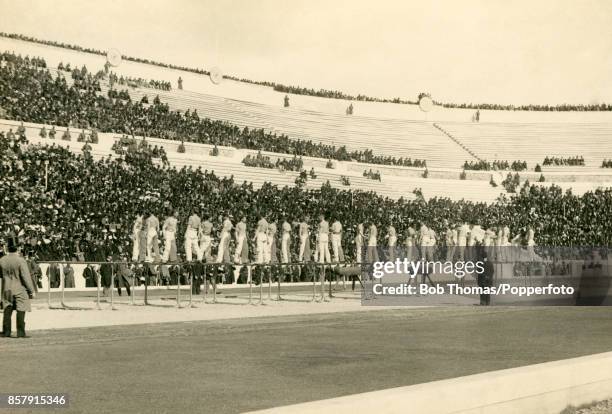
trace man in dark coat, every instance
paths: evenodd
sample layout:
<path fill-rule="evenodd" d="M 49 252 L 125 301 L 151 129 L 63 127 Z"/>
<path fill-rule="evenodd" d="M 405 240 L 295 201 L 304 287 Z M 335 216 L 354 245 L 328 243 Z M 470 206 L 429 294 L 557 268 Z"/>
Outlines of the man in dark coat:
<path fill-rule="evenodd" d="M 83 272 L 83 276 L 85 279 L 85 286 L 88 287 L 96 287 L 98 283 L 97 279 L 97 275 L 95 270 L 91 264 L 88 264 L 84 270 Z"/>
<path fill-rule="evenodd" d="M 190 265 L 189 264 L 192 274 L 193 281 L 192 284 L 192 293 L 198 295 L 201 293 L 201 286 L 203 282 L 204 269 L 204 265 L 201 261 L 197 261 Z"/>
<path fill-rule="evenodd" d="M 75 288 L 74 270 L 69 262 L 64 266 L 63 270 L 64 276 L 64 287 L 67 288 Z"/>
<path fill-rule="evenodd" d="M 60 286 L 60 269 L 57 263 L 51 263 L 48 267 L 46 273 L 48 280 L 50 288 L 59 288 Z"/>
<path fill-rule="evenodd" d="M 107 257 L 107 262 L 103 263 L 100 267 L 101 285 L 104 291 L 104 295 L 108 295 L 108 289 L 112 288 L 113 268 L 113 264 L 111 263 L 112 257 Z"/>
<path fill-rule="evenodd" d="M 30 255 L 27 260 L 28 266 L 34 287 L 34 292 L 37 293 L 39 288 L 42 288 L 42 281 L 41 283 L 42 276 L 42 272 L 40 267 L 36 261 L 35 255 Z"/>
<path fill-rule="evenodd" d="M 491 287 L 493 284 L 494 267 L 490 260 L 487 259 L 487 254 L 485 249 L 478 245 L 477 249 L 480 259 L 483 263 L 484 271 L 478 274 L 477 279 L 478 286 L 485 289 Z M 490 306 L 490 294 L 486 293 L 480 294 L 480 306 Z"/>
<path fill-rule="evenodd" d="M 130 280 L 133 275 L 132 271 L 129 267 L 124 257 L 122 262 L 118 264 L 116 273 L 115 278 L 115 285 L 117 288 L 119 296 L 122 296 L 121 288 L 125 286 L 128 296 L 131 296 L 130 284 L 131 286 Z"/>
<path fill-rule="evenodd" d="M 8 241 L 8 255 L 0 258 L 0 278 L 2 278 L 2 285 L 1 300 L 4 308 L 3 323 L 3 330 L 2 335 L 5 337 L 10 337 L 12 328 L 12 314 L 15 309 L 17 312 L 17 336 L 20 338 L 27 338 L 25 330 L 25 311 L 31 311 L 30 298 L 35 297 L 34 287 L 32 282 L 27 263 L 24 258 L 19 255 L 16 237 L 10 237 Z"/>

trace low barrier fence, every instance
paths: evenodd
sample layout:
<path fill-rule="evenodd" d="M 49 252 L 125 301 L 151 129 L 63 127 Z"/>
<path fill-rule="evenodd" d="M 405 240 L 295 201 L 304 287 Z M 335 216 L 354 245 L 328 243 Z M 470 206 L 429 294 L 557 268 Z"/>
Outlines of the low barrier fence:
<path fill-rule="evenodd" d="M 351 280 L 353 292 L 358 282 L 361 300 L 377 299 L 373 288 L 375 284 L 395 285 L 399 283 L 436 285 L 454 283 L 463 287 L 478 284 L 478 278 L 472 273 L 459 278 L 452 275 L 421 273 L 407 279 L 405 275 L 387 275 L 378 279 L 374 270 L 379 262 L 366 263 L 346 262 L 320 263 L 316 262 L 268 263 L 229 263 L 184 262 L 162 263 L 158 262 L 96 261 L 75 262 L 57 261 L 46 261 L 47 269 L 47 304 L 50 309 L 102 309 L 102 303 L 109 303 L 110 309 L 115 309 L 118 302 L 115 291 L 121 296 L 121 289 L 125 288 L 128 294 L 128 304 L 134 306 L 169 306 L 154 303 L 155 299 L 169 300 L 159 295 L 151 295 L 151 287 L 159 286 L 160 274 L 164 275 L 168 292 L 174 292 L 172 307 L 183 308 L 197 307 L 197 304 L 218 304 L 218 284 L 224 279 L 229 279 L 245 300 L 244 305 L 263 305 L 267 301 L 329 302 L 334 298 L 333 283 L 345 290 L 347 279 Z M 493 261 L 494 269 L 493 286 L 503 283 L 521 286 L 539 286 L 550 282 L 578 286 L 583 267 L 580 261 L 567 262 L 567 275 L 551 276 L 541 271 L 546 261 L 520 263 L 520 267 L 538 269 L 537 275 L 530 273 L 516 275 L 516 261 Z M 95 289 L 95 307 L 77 306 L 66 302 L 66 279 L 65 270 L 68 263 L 89 268 L 88 286 Z M 297 300 L 295 296 L 303 296 L 310 284 L 312 292 L 307 294 L 309 300 Z M 283 297 L 283 287 L 293 286 L 292 293 Z M 135 292 L 141 281 L 143 289 L 137 289 L 143 294 L 136 298 Z M 55 268 L 53 288 L 51 281 L 51 266 Z M 301 283 L 293 283 L 296 273 Z M 57 300 L 58 292 L 60 297 L 58 305 Z"/>
<path fill-rule="evenodd" d="M 347 276 L 353 282 L 353 290 L 357 282 L 363 288 L 370 264 L 365 263 L 359 264 L 351 262 L 315 263 L 270 263 L 266 264 L 248 263 L 238 265 L 234 263 L 197 263 L 191 262 L 169 263 L 138 263 L 142 268 L 143 300 L 139 303 L 134 295 L 136 286 L 137 276 L 128 266 L 135 263 L 114 261 L 92 262 L 78 262 L 79 265 L 94 266 L 98 269 L 92 268 L 92 275 L 95 279 L 96 296 L 94 309 L 102 309 L 102 302 L 109 303 L 110 309 L 116 310 L 115 287 L 121 296 L 121 288 L 126 288 L 129 298 L 129 306 L 160 306 L 151 302 L 150 287 L 158 286 L 159 271 L 154 268 L 159 265 L 178 268 L 175 285 L 166 285 L 168 289 L 174 290 L 176 294 L 176 304 L 172 307 L 183 308 L 197 307 L 196 303 L 207 304 L 219 304 L 217 296 L 219 278 L 225 276 L 233 279 L 234 275 L 227 275 L 235 267 L 246 269 L 246 283 L 237 285 L 248 289 L 247 305 L 262 305 L 267 300 L 283 301 L 282 286 L 295 286 L 299 284 L 285 281 L 296 268 L 300 274 L 305 273 L 308 282 L 304 282 L 312 285 L 312 295 L 308 302 L 327 302 L 334 298 L 332 285 L 341 281 L 344 290 L 346 286 Z M 46 261 L 45 264 L 56 265 L 59 278 L 59 288 L 51 288 L 51 272 L 47 272 L 47 304 L 50 309 L 62 309 L 85 310 L 93 308 L 71 305 L 66 302 L 66 277 L 63 266 L 75 262 L 55 261 Z M 53 303 L 53 293 L 60 293 L 59 304 Z M 263 291 L 267 281 L 267 299 Z M 101 271 L 102 266 L 108 266 L 107 270 Z M 326 281 L 329 282 L 327 292 L 325 286 Z M 272 290 L 276 290 L 275 299 Z M 258 286 L 256 293 L 254 285 Z M 183 288 L 188 288 L 186 293 Z"/>

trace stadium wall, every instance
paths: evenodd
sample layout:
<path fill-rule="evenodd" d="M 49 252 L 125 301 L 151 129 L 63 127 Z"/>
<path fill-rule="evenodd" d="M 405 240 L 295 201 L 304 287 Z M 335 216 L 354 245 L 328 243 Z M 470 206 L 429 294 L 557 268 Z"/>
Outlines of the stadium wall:
<path fill-rule="evenodd" d="M 612 397 L 612 352 L 485 373 L 416 385 L 396 388 L 258 411 L 258 413 L 306 414 L 313 413 L 353 414 L 357 412 L 375 412 L 381 414 L 399 413 L 460 414 L 558 414 L 569 406 L 579 406 L 607 399 Z"/>

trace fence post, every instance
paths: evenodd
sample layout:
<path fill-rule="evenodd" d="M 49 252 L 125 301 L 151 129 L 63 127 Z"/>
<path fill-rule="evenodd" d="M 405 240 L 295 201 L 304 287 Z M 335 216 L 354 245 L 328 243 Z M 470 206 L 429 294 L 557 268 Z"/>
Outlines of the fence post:
<path fill-rule="evenodd" d="M 260 269 L 259 274 L 259 287 L 260 285 L 259 294 L 259 305 L 263 304 L 263 273 L 264 273 L 261 267 L 261 265 L 260 264 L 258 268 Z"/>
<path fill-rule="evenodd" d="M 218 272 L 218 268 L 214 267 L 213 274 L 213 285 L 212 283 L 213 289 L 213 302 L 211 303 L 217 303 L 216 296 L 216 280 Z M 217 265 L 212 265 L 215 266 Z"/>
<path fill-rule="evenodd" d="M 313 292 L 313 294 L 311 302 L 315 302 L 316 300 L 316 272 L 311 272 L 312 274 Z"/>
<path fill-rule="evenodd" d="M 47 272 L 48 286 L 48 308 L 51 309 L 51 299 L 50 282 L 50 273 L 51 273 L 48 268 Z"/>
<path fill-rule="evenodd" d="M 194 283 L 193 266 L 190 264 L 188 268 L 189 280 L 189 303 L 188 307 L 191 308 L 196 307 L 193 303 L 193 295 Z"/>
<path fill-rule="evenodd" d="M 269 265 L 268 266 L 268 300 L 271 300 L 272 282 L 273 269 L 271 264 Z"/>
<path fill-rule="evenodd" d="M 66 308 L 65 301 L 64 303 L 65 294 L 65 290 L 64 292 L 65 286 L 65 279 L 64 268 L 62 267 L 60 267 L 60 272 L 61 292 L 61 304 L 62 308 Z"/>
<path fill-rule="evenodd" d="M 277 282 L 277 301 L 281 301 L 282 300 L 281 295 L 281 276 L 284 275 L 284 271 L 285 269 L 284 265 L 280 265 L 280 270 L 282 270 L 278 273 Z"/>
<path fill-rule="evenodd" d="M 335 273 L 331 270 L 334 268 L 330 267 L 330 271 L 331 271 L 330 275 L 329 284 L 329 293 L 328 297 L 331 299 L 333 297 L 332 288 L 332 277 L 334 274 Z"/>
<path fill-rule="evenodd" d="M 203 292 L 203 299 L 205 305 L 207 302 L 207 292 L 208 288 L 207 271 L 207 264 L 204 264 L 203 267 L 203 283 L 204 287 Z"/>
<path fill-rule="evenodd" d="M 114 266 L 111 262 L 111 281 L 110 286 L 111 298 L 110 296 L 111 302 L 111 307 L 110 305 L 111 310 L 115 310 L 114 305 Z"/>
<path fill-rule="evenodd" d="M 177 308 L 182 308 L 180 301 L 181 289 L 181 281 L 180 281 L 182 274 L 182 269 L 179 265 L 178 267 L 177 284 Z"/>
<path fill-rule="evenodd" d="M 93 270 L 93 268 L 92 267 L 92 271 L 94 271 L 95 282 L 96 284 L 96 289 L 97 299 L 96 297 L 97 309 L 100 310 L 101 310 L 100 301 L 100 289 L 101 277 L 99 273 Z"/>
<path fill-rule="evenodd" d="M 248 304 L 253 304 L 252 301 L 253 286 L 252 283 L 252 267 L 253 266 L 249 265 L 247 267 L 247 274 L 249 285 L 249 297 Z"/>
<path fill-rule="evenodd" d="M 131 289 L 130 293 L 131 305 L 134 306 L 135 304 L 134 299 L 136 285 L 135 280 L 135 275 L 132 269 L 131 271 L 132 274 L 131 279 Z M 130 280 L 128 280 L 128 285 L 130 285 Z M 127 263 L 126 266 L 128 266 Z"/>
<path fill-rule="evenodd" d="M 145 306 L 149 305 L 148 300 L 148 286 L 150 279 L 150 273 L 149 268 L 147 264 L 144 264 L 143 267 L 145 274 L 145 279 L 144 283 L 145 287 L 144 292 L 144 300 Z"/>

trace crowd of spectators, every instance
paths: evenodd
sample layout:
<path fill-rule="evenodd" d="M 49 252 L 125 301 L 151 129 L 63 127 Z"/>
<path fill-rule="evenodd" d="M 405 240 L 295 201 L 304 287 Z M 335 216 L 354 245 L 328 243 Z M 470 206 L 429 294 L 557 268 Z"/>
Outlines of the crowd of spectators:
<path fill-rule="evenodd" d="M 117 84 L 123 86 L 127 86 L 132 88 L 136 88 L 140 87 L 145 88 L 160 89 L 158 90 L 168 91 L 172 90 L 171 82 L 155 80 L 152 79 L 148 80 L 141 78 L 136 78 L 120 76 L 118 77 L 115 73 L 111 72 L 108 75 L 108 80 L 110 85 L 112 86 Z"/>
<path fill-rule="evenodd" d="M 292 159 L 281 158 L 277 158 L 275 162 L 268 156 L 262 155 L 260 150 L 255 156 L 249 154 L 241 161 L 244 165 L 249 167 L 266 168 L 272 169 L 275 168 L 281 171 L 301 171 L 304 163 L 301 157 L 294 156 Z"/>
<path fill-rule="evenodd" d="M 520 184 L 520 177 L 518 173 L 512 174 L 513 173 L 508 173 L 508 174 L 501 184 L 508 193 L 515 193 Z"/>
<path fill-rule="evenodd" d="M 612 159 L 604 159 L 602 162 L 601 168 L 612 168 Z"/>
<path fill-rule="evenodd" d="M 287 136 L 267 133 L 262 129 L 240 128 L 226 122 L 201 118 L 196 110 L 183 112 L 170 110 L 169 106 L 161 102 L 157 95 L 151 104 L 131 101 L 128 90 L 109 89 L 108 98 L 90 89 L 81 89 L 69 84 L 63 76 L 53 77 L 51 71 L 24 64 L 24 59 L 11 53 L 2 53 L 0 60 L 8 59 L 0 70 L 0 106 L 10 119 L 26 119 L 30 122 L 98 129 L 103 132 L 123 133 L 177 140 L 243 148 L 345 161 L 356 161 L 364 163 L 421 167 L 425 165 L 425 161 L 376 155 L 370 150 L 350 151 L 344 146 L 338 147 L 314 142 L 310 140 L 291 139 Z"/>
<path fill-rule="evenodd" d="M 165 166 L 169 166 L 169 163 L 166 151 L 162 146 L 148 144 L 145 138 L 139 141 L 133 137 L 128 137 L 127 135 L 123 135 L 119 140 L 115 141 L 111 148 L 114 153 L 118 155 L 128 155 L 134 157 L 144 156 L 145 158 L 149 157 L 153 159 L 160 159 Z"/>
<path fill-rule="evenodd" d="M 351 95 L 335 90 L 306 88 L 286 85 L 276 83 L 272 83 L 273 89 L 278 92 L 321 97 L 327 98 L 348 100 L 353 101 L 380 102 L 386 103 L 409 104 L 416 104 L 417 102 L 405 100 L 399 98 L 378 98 L 360 94 L 356 95 Z M 351 103 L 351 107 L 350 112 L 347 107 L 347 115 L 353 115 L 353 109 Z"/>
<path fill-rule="evenodd" d="M 495 160 L 491 162 L 484 160 L 480 160 L 478 161 L 465 161 L 463 165 L 464 170 L 491 171 L 491 170 L 496 171 L 512 170 L 513 171 L 522 171 L 527 170 L 527 165 L 526 161 L 514 161 L 511 163 L 505 160 Z"/>
<path fill-rule="evenodd" d="M 241 78 L 224 74 L 224 78 L 236 81 L 270 87 L 279 92 L 358 101 L 381 102 L 400 104 L 417 104 L 418 102 L 396 98 L 380 98 L 359 94 L 355 96 L 334 90 L 318 89 L 289 86 L 267 81 L 257 81 L 245 78 Z M 542 105 L 510 105 L 481 103 L 477 104 L 473 103 L 451 103 L 433 102 L 446 108 L 457 108 L 483 110 L 537 111 L 612 111 L 612 104 L 590 104 L 586 105 L 578 104 Z M 20 34 L 0 32 L 1 37 L 21 40 L 104 56 L 106 52 L 96 49 L 53 41 L 43 40 Z M 148 59 L 128 56 L 121 56 L 125 60 L 189 72 L 202 75 L 209 75 L 211 72 L 198 68 L 193 68 L 165 63 Z"/>
<path fill-rule="evenodd" d="M 262 215 L 270 222 L 300 221 L 306 214 L 313 218 L 325 211 L 343 223 L 343 240 L 348 253 L 352 254 L 357 223 L 374 223 L 382 230 L 392 224 L 400 235 L 405 235 L 409 227 L 426 224 L 440 234 L 445 230 L 445 223 L 476 223 L 484 227 L 508 225 L 514 234 L 524 232 L 531 225 L 535 230 L 537 244 L 562 246 L 579 245 L 609 245 L 612 237 L 612 223 L 609 219 L 612 203 L 612 190 L 597 190 L 578 196 L 554 186 L 544 187 L 523 185 L 514 195 L 492 204 L 478 203 L 440 198 L 409 200 L 394 200 L 359 190 L 340 189 L 325 185 L 316 190 L 293 187 L 280 188 L 267 183 L 257 190 L 248 182 L 238 183 L 232 178 L 219 178 L 213 172 L 191 167 L 176 168 L 155 163 L 146 153 L 140 156 L 124 155 L 115 159 L 105 158 L 98 160 L 52 145 L 26 145 L 26 138 L 18 133 L 11 141 L 0 133 L 0 233 L 16 233 L 41 260 L 78 257 L 103 261 L 109 254 L 121 256 L 130 253 L 132 224 L 138 214 L 149 212 L 163 220 L 170 209 L 176 209 L 179 217 L 179 234 L 184 234 L 187 218 L 193 210 L 203 217 L 210 217 L 216 232 L 221 230 L 223 217 L 227 215 L 235 222 L 245 215 L 250 233 Z M 48 186 L 45 190 L 45 177 L 43 165 L 48 162 Z M 293 231 L 293 246 L 299 245 L 297 231 Z M 182 237 L 177 237 L 178 249 L 182 251 Z"/>
<path fill-rule="evenodd" d="M 544 159 L 543 164 L 545 166 L 584 166 L 585 164 L 584 158 L 582 156 L 566 157 L 548 157 L 548 156 Z"/>
<path fill-rule="evenodd" d="M 363 175 L 365 177 L 369 179 L 374 180 L 381 181 L 381 175 L 379 171 L 373 172 L 372 169 L 368 169 L 370 170 L 364 170 Z"/>

